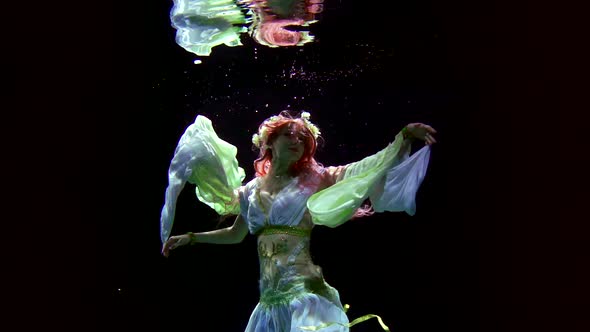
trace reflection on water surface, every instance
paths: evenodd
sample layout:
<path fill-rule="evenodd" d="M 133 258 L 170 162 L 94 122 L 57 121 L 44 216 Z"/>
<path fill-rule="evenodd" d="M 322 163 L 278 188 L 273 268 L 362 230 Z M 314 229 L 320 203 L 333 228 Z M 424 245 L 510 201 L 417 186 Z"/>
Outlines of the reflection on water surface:
<path fill-rule="evenodd" d="M 210 56 L 213 47 L 223 44 L 233 47 L 242 45 L 241 39 L 245 33 L 258 43 L 270 47 L 301 46 L 314 40 L 314 36 L 307 31 L 310 24 L 317 22 L 317 15 L 323 11 L 323 0 L 175 0 L 170 13 L 171 23 L 176 30 L 176 42 L 186 50 L 200 56 Z"/>

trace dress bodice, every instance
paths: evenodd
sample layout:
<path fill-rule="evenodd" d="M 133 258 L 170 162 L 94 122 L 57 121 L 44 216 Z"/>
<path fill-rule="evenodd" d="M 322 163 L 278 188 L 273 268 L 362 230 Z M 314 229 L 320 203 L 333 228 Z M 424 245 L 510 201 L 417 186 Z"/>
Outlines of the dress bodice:
<path fill-rule="evenodd" d="M 252 180 L 240 190 L 240 204 L 241 214 L 247 222 L 250 233 L 255 234 L 263 228 L 267 226 L 288 226 L 295 227 L 299 226 L 306 212 L 307 208 L 306 204 L 309 197 L 317 190 L 317 186 L 307 182 L 303 186 L 301 177 L 295 177 L 271 199 L 271 198 L 260 191 L 261 181 L 260 177 Z"/>

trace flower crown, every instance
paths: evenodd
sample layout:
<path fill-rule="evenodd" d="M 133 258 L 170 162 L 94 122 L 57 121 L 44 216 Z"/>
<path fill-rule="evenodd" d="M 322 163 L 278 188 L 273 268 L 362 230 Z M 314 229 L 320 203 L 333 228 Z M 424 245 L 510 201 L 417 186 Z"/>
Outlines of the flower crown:
<path fill-rule="evenodd" d="M 259 132 L 252 136 L 252 142 L 259 150 L 262 146 L 263 142 L 266 142 L 268 138 L 268 125 L 280 120 L 283 116 L 276 115 L 271 117 L 264 121 L 260 127 Z M 321 134 L 319 128 L 310 121 L 310 113 L 303 111 L 300 116 L 306 128 L 311 132 L 315 139 Z"/>

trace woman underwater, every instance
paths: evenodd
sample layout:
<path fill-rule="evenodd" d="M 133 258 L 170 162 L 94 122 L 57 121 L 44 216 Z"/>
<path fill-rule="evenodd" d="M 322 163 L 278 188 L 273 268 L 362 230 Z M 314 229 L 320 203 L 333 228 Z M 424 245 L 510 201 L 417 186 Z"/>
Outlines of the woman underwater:
<path fill-rule="evenodd" d="M 253 138 L 253 143 L 259 150 L 259 157 L 253 164 L 257 176 L 245 185 L 240 185 L 245 173 L 237 165 L 235 148 L 216 136 L 208 119 L 199 115 L 181 139 L 170 168 L 170 184 L 166 193 L 166 203 L 162 212 L 162 254 L 167 257 L 174 248 L 195 243 L 214 243 L 221 244 L 240 243 L 249 232 L 257 236 L 258 251 L 260 266 L 260 300 L 250 317 L 245 332 L 276 332 L 318 330 L 328 332 L 346 332 L 355 322 L 349 323 L 337 291 L 324 281 L 321 268 L 313 263 L 310 254 L 310 234 L 315 225 L 337 226 L 353 218 L 384 211 L 404 211 L 414 215 L 416 192 L 424 176 L 428 163 L 430 145 L 436 142 L 433 136 L 436 132 L 432 127 L 421 123 L 408 124 L 385 149 L 360 161 L 342 166 L 323 167 L 314 158 L 319 130 L 309 119 L 309 113 L 304 112 L 297 118 L 283 112 L 264 121 Z M 238 214 L 231 227 L 200 233 L 191 233 L 169 237 L 176 198 L 186 181 L 196 184 L 198 198 L 222 214 Z M 427 145 L 409 157 L 411 144 L 414 139 L 423 140 Z M 368 198 L 371 202 L 373 211 L 361 206 Z"/>

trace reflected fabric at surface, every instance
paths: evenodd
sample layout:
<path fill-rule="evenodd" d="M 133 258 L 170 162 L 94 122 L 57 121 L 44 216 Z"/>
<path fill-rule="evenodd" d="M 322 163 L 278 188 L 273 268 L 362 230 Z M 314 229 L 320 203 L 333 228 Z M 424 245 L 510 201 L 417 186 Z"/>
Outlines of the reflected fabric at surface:
<path fill-rule="evenodd" d="M 213 48 L 220 45 L 225 45 L 231 47 L 243 45 L 241 39 L 243 34 L 247 33 L 259 44 L 271 47 L 278 47 L 301 46 L 314 40 L 314 36 L 305 28 L 318 21 L 316 17 L 323 9 L 323 0 L 173 0 L 174 4 L 170 12 L 171 25 L 176 29 L 176 43 L 186 50 L 200 56 L 209 56 Z M 293 31 L 288 27 L 298 27 L 298 31 Z"/>
<path fill-rule="evenodd" d="M 201 56 L 206 56 L 210 55 L 212 48 L 219 45 L 224 44 L 228 46 L 235 46 L 242 45 L 240 38 L 240 34 L 246 32 L 247 28 L 238 25 L 247 23 L 247 19 L 240 9 L 233 0 L 174 0 L 174 4 L 170 13 L 170 17 L 172 26 L 177 29 L 176 38 L 176 42 L 182 47 L 188 51 Z"/>

